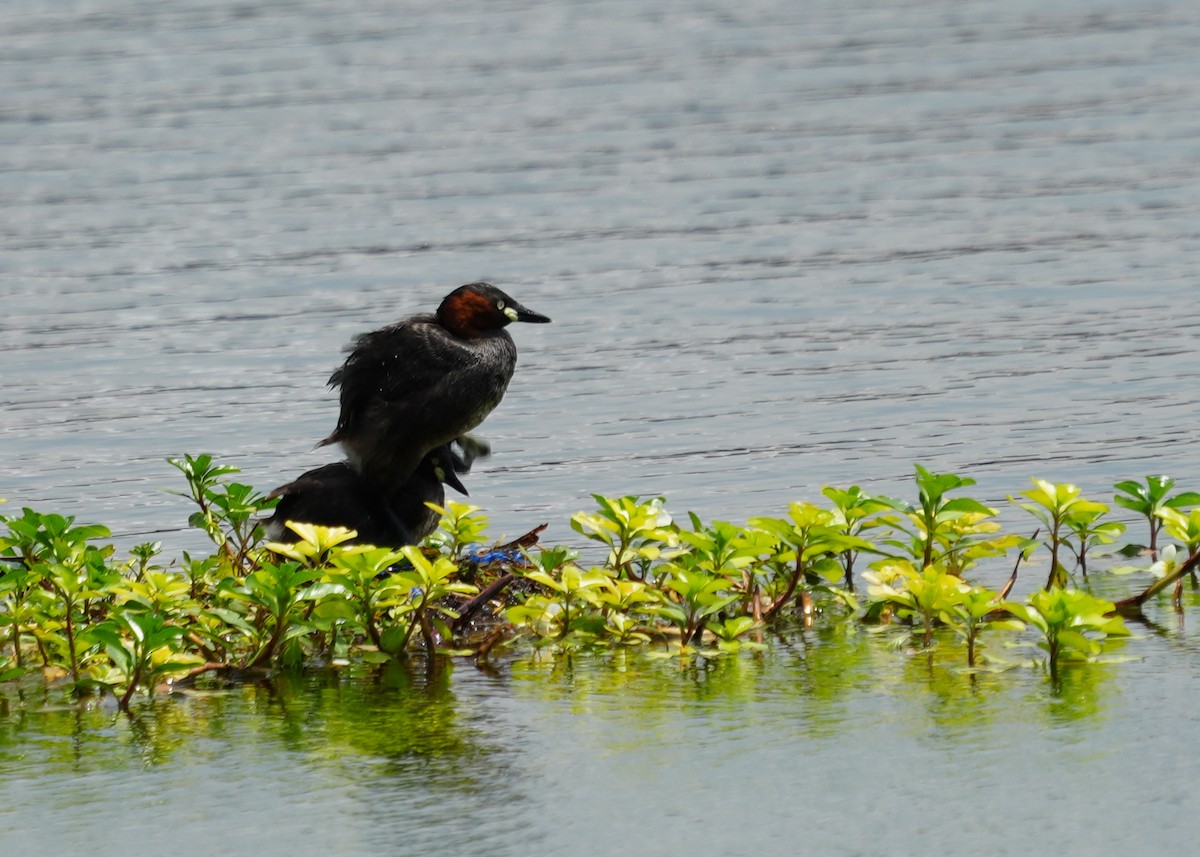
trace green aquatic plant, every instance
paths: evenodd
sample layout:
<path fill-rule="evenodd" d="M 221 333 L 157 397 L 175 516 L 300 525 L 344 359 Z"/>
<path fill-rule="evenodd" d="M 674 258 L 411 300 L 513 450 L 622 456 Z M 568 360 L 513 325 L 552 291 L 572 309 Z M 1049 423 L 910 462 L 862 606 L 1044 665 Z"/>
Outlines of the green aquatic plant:
<path fill-rule="evenodd" d="M 1192 559 L 1200 548 L 1200 508 L 1194 508 L 1185 512 L 1168 505 L 1164 505 L 1155 512 L 1161 530 L 1181 544 L 1185 552 L 1182 556 L 1174 543 L 1158 549 L 1153 552 L 1149 566 L 1122 565 L 1109 568 L 1109 573 L 1120 575 L 1145 572 L 1155 576 L 1156 582 L 1145 592 L 1125 604 L 1142 603 L 1148 598 L 1174 582 L 1175 586 L 1172 600 L 1178 609 L 1181 605 L 1183 580 L 1185 574 L 1176 573 L 1185 563 L 1190 563 L 1186 572 L 1195 580 L 1194 563 Z M 1186 499 L 1188 494 L 1178 495 Z"/>
<path fill-rule="evenodd" d="M 760 618 L 768 621 L 779 615 L 793 600 L 798 590 L 803 592 L 809 587 L 823 587 L 828 590 L 832 584 L 843 579 L 845 571 L 839 557 L 847 551 L 873 550 L 874 546 L 860 537 L 847 534 L 839 523 L 835 512 L 807 503 L 790 503 L 787 518 L 754 517 L 750 519 L 749 525 L 768 534 L 779 543 L 763 566 L 769 571 L 764 587 L 768 602 Z"/>
<path fill-rule="evenodd" d="M 457 579 L 458 565 L 449 558 L 441 556 L 431 559 L 415 546 L 406 546 L 401 549 L 411 568 L 395 571 L 393 575 L 409 585 L 410 598 L 406 610 L 396 606 L 392 610 L 393 615 L 406 615 L 408 619 L 407 630 L 401 634 L 395 649 L 388 650 L 402 654 L 413 635 L 414 629 L 420 629 L 427 654 L 433 655 L 438 647 L 438 641 L 452 638 L 452 632 L 448 623 L 460 615 L 448 601 L 449 597 L 475 595 L 479 591 L 476 586 Z"/>
<path fill-rule="evenodd" d="M 1156 513 L 1162 522 L 1162 527 L 1170 537 L 1181 543 L 1189 554 L 1200 548 L 1200 508 L 1194 508 L 1185 513 L 1171 507 L 1165 507 Z"/>
<path fill-rule="evenodd" d="M 761 626 L 752 616 L 741 615 L 714 621 L 709 621 L 706 625 L 707 630 L 716 638 L 716 653 L 721 654 L 735 653 L 745 649 L 758 650 L 764 648 L 764 643 L 745 639 L 749 634 Z"/>
<path fill-rule="evenodd" d="M 419 548 L 410 545 L 395 551 L 367 546 L 344 544 L 354 535 L 352 531 L 289 522 L 288 526 L 301 538 L 294 544 L 270 543 L 267 548 L 302 565 L 301 569 L 267 565 L 246 578 L 248 584 L 262 577 L 268 584 L 262 590 L 268 597 L 266 608 L 276 629 L 286 620 L 294 627 L 283 639 L 300 636 L 313 629 L 334 631 L 338 620 L 352 621 L 354 630 L 365 634 L 379 651 L 390 657 L 402 657 L 418 629 L 427 653 L 434 654 L 440 640 L 452 637 L 447 621 L 458 617 L 448 598 L 477 594 L 477 586 L 457 580 L 458 564 L 446 556 L 427 557 Z M 312 604 L 301 619 L 290 612 L 300 601 Z M 274 647 L 270 644 L 250 665 L 257 665 Z M 278 574 L 260 574 L 275 569 Z"/>
<path fill-rule="evenodd" d="M 124 608 L 116 610 L 103 622 L 90 629 L 90 636 L 103 645 L 112 666 L 105 680 L 114 691 L 123 689 L 118 698 L 118 708 L 128 711 L 132 695 L 141 687 L 151 691 L 164 678 L 193 668 L 204 661 L 202 657 L 186 648 L 185 642 L 186 629 L 153 609 Z"/>
<path fill-rule="evenodd" d="M 404 553 L 386 548 L 362 546 L 333 552 L 319 584 L 321 597 L 309 617 L 312 622 L 331 636 L 326 648 L 334 653 L 339 629 L 345 626 L 351 636 L 362 633 L 379 652 L 397 651 L 395 627 L 407 628 L 396 621 L 394 611 L 400 610 L 410 602 L 411 584 L 389 573 L 390 569 L 405 559 Z"/>
<path fill-rule="evenodd" d="M 1126 525 L 1122 522 L 1101 520 L 1109 511 L 1105 504 L 1098 504 L 1104 508 L 1089 512 L 1081 511 L 1069 518 L 1066 522 L 1074 538 L 1066 542 L 1067 548 L 1073 552 L 1078 567 L 1083 577 L 1087 579 L 1088 573 L 1087 560 L 1095 548 L 1105 545 L 1113 544 L 1120 535 L 1126 531 Z"/>
<path fill-rule="evenodd" d="M 956 597 L 940 614 L 940 619 L 960 637 L 966 645 L 968 667 L 976 667 L 978 658 L 979 638 L 982 631 L 1020 631 L 1025 629 L 1026 625 L 1006 612 L 998 592 L 979 586 L 970 586 L 964 590 L 960 589 Z"/>
<path fill-rule="evenodd" d="M 922 646 L 928 648 L 932 641 L 935 628 L 940 624 L 950 628 L 966 644 L 966 660 L 969 667 L 977 667 L 980 634 L 985 630 L 1021 631 L 1026 625 L 1010 615 L 999 592 L 977 585 L 971 585 L 946 569 L 935 565 L 918 571 L 908 560 L 889 560 L 878 563 L 866 576 L 869 583 L 868 615 L 879 612 L 877 608 L 882 604 L 894 610 L 899 619 L 914 618 L 919 620 L 922 631 Z"/>
<path fill-rule="evenodd" d="M 721 619 L 720 614 L 740 598 L 730 577 L 717 573 L 708 572 L 699 565 L 670 562 L 665 567 L 665 589 L 672 597 L 665 598 L 651 608 L 653 615 L 666 620 L 678 632 L 680 649 L 702 642 L 702 633 L 711 619 Z"/>
<path fill-rule="evenodd" d="M 1172 496 L 1168 496 L 1176 481 L 1166 475 L 1148 475 L 1143 484 L 1133 480 L 1120 481 L 1112 486 L 1119 492 L 1113 497 L 1116 504 L 1139 514 L 1147 520 L 1149 531 L 1148 549 L 1152 559 L 1157 559 L 1158 538 L 1164 523 L 1159 513 L 1166 509 L 1179 511 L 1188 507 L 1200 506 L 1200 492 L 1182 492 Z"/>
<path fill-rule="evenodd" d="M 605 580 L 597 598 L 604 621 L 603 634 L 608 639 L 622 646 L 635 646 L 650 643 L 656 634 L 645 619 L 645 612 L 651 605 L 662 601 L 661 592 L 657 589 L 649 587 L 643 582 L 611 577 Z"/>
<path fill-rule="evenodd" d="M 665 568 L 682 567 L 709 575 L 728 579 L 731 587 L 739 591 L 742 611 L 751 613 L 755 620 L 761 619 L 763 610 L 764 570 L 770 566 L 763 560 L 778 559 L 787 562 L 787 557 L 780 557 L 779 537 L 764 529 L 752 526 L 742 527 L 717 519 L 706 525 L 693 513 L 688 513 L 692 528 L 679 530 L 680 550 L 671 554 L 673 564 Z"/>
<path fill-rule="evenodd" d="M 243 632 L 249 645 L 248 654 L 241 666 L 251 668 L 262 668 L 272 664 L 277 655 L 282 655 L 284 644 L 310 633 L 314 628 L 305 614 L 304 604 L 309 596 L 308 585 L 322 577 L 320 569 L 305 566 L 302 562 L 294 560 L 274 562 L 264 560 L 240 582 L 228 577 L 218 589 L 218 597 L 228 602 L 232 610 L 224 616 L 230 624 Z M 297 653 L 293 650 L 288 661 L 295 663 Z"/>
<path fill-rule="evenodd" d="M 0 589 L 12 603 L 12 611 L 5 618 L 8 623 L 17 666 L 21 666 L 21 637 L 26 627 L 36 640 L 43 668 L 63 668 L 77 693 L 83 691 L 90 676 L 89 663 L 94 659 L 97 645 L 90 631 L 107 609 L 106 590 L 121 575 L 106 563 L 114 551 L 113 547 L 90 544 L 93 540 L 110 537 L 108 529 L 99 525 L 74 525 L 74 518 L 24 509 L 21 518 L 5 518 L 9 532 L 0 542 L 0 555 L 16 559 L 17 571 L 5 574 Z"/>
<path fill-rule="evenodd" d="M 895 608 L 896 615 L 902 619 L 913 618 L 919 620 L 922 630 L 922 647 L 931 646 L 935 622 L 962 601 L 971 588 L 959 577 L 940 565 L 930 565 L 918 570 L 907 560 L 889 560 L 881 563 L 865 577 L 869 583 L 868 594 L 873 602 L 882 602 Z"/>
<path fill-rule="evenodd" d="M 1095 535 L 1096 531 L 1092 528 L 1097 518 L 1108 511 L 1108 505 L 1085 499 L 1077 486 L 1067 483 L 1055 484 L 1042 479 L 1032 478 L 1035 488 L 1021 493 L 1032 502 L 1021 502 L 1010 496 L 1010 500 L 1039 520 L 1047 532 L 1046 545 L 1051 554 L 1049 575 L 1046 585 L 1047 589 L 1060 588 L 1066 585 L 1070 573 L 1060 559 L 1061 553 L 1078 526 Z M 1086 541 L 1081 541 L 1076 557 L 1082 557 L 1086 551 Z"/>
<path fill-rule="evenodd" d="M 1006 608 L 1011 614 L 1039 632 L 1043 638 L 1037 643 L 1048 655 L 1047 662 L 1052 679 L 1058 680 L 1060 660 L 1086 661 L 1100 654 L 1108 638 L 1129 636 L 1123 618 L 1115 614 L 1114 604 L 1083 591 L 1057 587 L 1034 591 L 1025 603 L 1007 603 Z"/>
<path fill-rule="evenodd" d="M 661 589 L 647 582 L 623 578 L 611 573 L 605 573 L 592 593 L 597 607 L 604 621 L 602 632 L 604 637 L 619 645 L 626 646 L 642 645 L 650 642 L 658 634 L 652 623 L 650 611 L 665 599 Z M 574 553 L 562 549 L 550 549 L 542 552 L 538 563 L 548 569 L 563 566 L 565 557 Z"/>
<path fill-rule="evenodd" d="M 178 573 L 160 569 L 150 569 L 132 577 L 119 577 L 107 591 L 114 605 L 120 607 L 130 606 L 163 616 L 167 621 L 186 623 L 195 615 L 199 605 L 191 595 L 189 581 Z"/>
<path fill-rule="evenodd" d="M 32 632 L 41 616 L 40 606 L 34 600 L 41 578 L 39 571 L 22 565 L 6 563 L 0 566 L 0 638 L 4 639 L 12 652 L 11 659 L 3 654 L 4 646 L 0 646 L 0 682 L 21 677 L 26 672 L 23 654 L 23 635 Z"/>
<path fill-rule="evenodd" d="M 640 645 L 651 641 L 654 631 L 649 622 L 647 609 L 662 599 L 661 591 L 651 583 L 618 576 L 611 568 L 593 568 L 585 571 L 574 563 L 578 553 L 568 548 L 560 546 L 543 550 L 531 557 L 533 565 L 520 571 L 523 580 L 538 587 L 505 612 L 506 619 L 518 630 L 538 642 L 553 642 L 562 646 L 588 645 L 609 642 L 619 645 Z"/>
<path fill-rule="evenodd" d="M 51 659 L 66 666 L 73 687 L 82 690 L 86 664 L 93 658 L 96 642 L 92 632 L 95 620 L 89 604 L 102 599 L 115 574 L 101 564 L 63 562 L 48 565 L 42 582 L 54 597 L 44 600 L 41 615 L 34 634 L 43 653 L 48 649 L 55 653 Z"/>
<path fill-rule="evenodd" d="M 0 556 L 6 561 L 0 567 L 0 627 L 6 628 L 13 653 L 14 667 L 10 668 L 14 677 L 24 673 L 22 635 L 27 632 L 32 634 L 41 618 L 45 592 L 42 583 L 46 568 L 41 558 L 49 552 L 54 530 L 70 527 L 74 519 L 57 516 L 44 516 L 27 507 L 20 518 L 7 517 L 3 519 L 8 529 L 7 535 L 0 537 Z M 45 527 L 43 517 L 51 519 L 51 527 Z M 102 535 L 102 529 L 95 529 L 93 535 Z"/>
<path fill-rule="evenodd" d="M 186 455 L 181 459 L 168 459 L 168 463 L 183 473 L 188 485 L 188 493 L 170 492 L 191 500 L 199 509 L 189 517 L 189 524 L 205 531 L 219 549 L 224 560 L 233 568 L 241 568 L 245 565 L 250 551 L 262 537 L 261 519 L 263 514 L 274 508 L 279 500 L 256 493 L 249 485 L 227 481 L 227 476 L 240 472 L 238 467 L 214 464 L 211 455 L 202 454 L 197 456 Z"/>
<path fill-rule="evenodd" d="M 695 515 L 689 515 L 692 529 L 677 529 L 678 548 L 661 557 L 652 574 L 625 576 L 625 568 L 608 565 L 584 571 L 570 562 L 558 550 L 543 551 L 523 577 L 543 588 L 506 612 L 509 621 L 535 637 L 560 643 L 636 645 L 667 638 L 678 640 L 678 653 L 690 654 L 709 632 L 722 652 L 740 648 L 737 640 L 757 624 L 752 616 L 748 622 L 733 621 L 739 609 L 750 609 L 755 585 L 747 570 L 777 548 L 777 540 L 764 531 L 742 528 L 719 520 L 706 525 Z M 655 510 L 655 515 L 661 523 L 663 510 Z"/>
<path fill-rule="evenodd" d="M 908 536 L 907 540 L 886 538 L 883 543 L 900 549 L 923 568 L 938 562 L 944 563 L 950 572 L 961 575 L 980 558 L 1001 555 L 1017 543 L 1014 537 L 992 537 L 1000 528 L 992 519 L 997 514 L 995 510 L 970 497 L 948 497 L 949 492 L 974 485 L 976 480 L 954 474 L 935 474 L 916 463 L 915 480 L 918 491 L 918 504 L 914 505 L 895 498 L 878 498 L 899 514 L 887 516 L 885 522 Z"/>
<path fill-rule="evenodd" d="M 142 542 L 130 549 L 129 570 L 136 579 L 140 579 L 149 571 L 161 571 L 162 567 L 152 563 L 153 559 L 162 553 L 162 542 Z"/>
<path fill-rule="evenodd" d="M 454 557 L 460 556 L 467 548 L 485 542 L 488 525 L 486 516 L 479 514 L 479 507 L 450 500 L 443 506 L 430 503 L 429 506 L 441 515 L 437 531 L 429 538 L 429 544 Z"/>
<path fill-rule="evenodd" d="M 0 538 L 0 555 L 14 559 L 27 568 L 38 562 L 57 562 L 79 554 L 88 546 L 88 542 L 111 536 L 110 530 L 102 525 L 74 525 L 75 518 L 52 514 L 43 514 L 26 507 L 19 518 L 6 516 L 2 518 L 8 529 L 8 534 Z M 102 549 L 106 555 L 111 555 L 112 549 Z"/>
<path fill-rule="evenodd" d="M 585 571 L 573 563 L 545 564 L 523 573 L 524 578 L 543 587 L 544 593 L 533 593 L 521 604 L 509 608 L 506 612 L 506 619 L 516 626 L 528 629 L 537 637 L 549 640 L 564 641 L 572 632 L 588 641 L 595 639 L 602 631 L 606 621 L 602 609 L 606 602 L 603 594 L 616 575 L 610 570 L 595 568 Z M 611 608 L 611 597 L 606 601 Z"/>
<path fill-rule="evenodd" d="M 579 512 L 572 516 L 570 522 L 572 529 L 590 539 L 605 545 L 609 550 L 606 565 L 629 577 L 645 580 L 653 562 L 658 560 L 664 548 L 675 548 L 678 544 L 677 529 L 663 505 L 663 498 L 655 498 L 647 501 L 635 496 L 612 498 L 592 494 L 600 509 L 593 513 Z"/>
<path fill-rule="evenodd" d="M 1088 660 L 1124 631 L 1115 611 L 1129 613 L 1200 564 L 1200 509 L 1188 509 L 1190 494 L 1169 495 L 1168 483 L 1148 481 L 1147 495 L 1159 491 L 1155 519 L 1173 542 L 1157 552 L 1152 584 L 1138 595 L 1113 604 L 1065 587 L 1069 551 L 1082 565 L 1089 547 L 1112 542 L 1121 529 L 1104 518 L 1107 506 L 1082 499 L 1074 486 L 1035 480 L 1018 504 L 1039 518 L 1047 535 L 1040 541 L 1002 532 L 992 509 L 969 497 L 948 495 L 974 484 L 964 477 L 916 468 L 917 505 L 869 495 L 860 488 L 822 490 L 832 509 L 801 501 L 789 504 L 786 515 L 752 517 L 745 526 L 690 514 L 682 526 L 667 512 L 663 498 L 597 497 L 597 512 L 572 515 L 571 528 L 607 549 L 603 562 L 584 568 L 571 548 L 537 546 L 537 529 L 505 551 L 471 551 L 486 538 L 487 518 L 476 507 L 448 502 L 437 534 L 424 545 L 394 549 L 350 544 L 351 531 L 292 523 L 296 542 L 262 544 L 259 519 L 274 503 L 226 479 L 237 470 L 215 464 L 207 455 L 172 461 L 187 479 L 191 521 L 214 543 L 213 553 L 164 564 L 159 543 L 137 545 L 119 561 L 106 528 L 29 510 L 0 519 L 0 682 L 27 680 L 36 669 L 80 692 L 112 692 L 122 710 L 168 681 L 197 681 L 202 674 L 257 675 L 313 666 L 400 663 L 412 655 L 483 654 L 493 647 L 535 646 L 550 652 L 595 650 L 677 657 L 680 668 L 695 669 L 800 632 L 805 646 L 830 647 L 868 623 L 892 619 L 933 653 L 940 628 L 963 639 L 968 666 L 979 663 L 981 643 L 995 629 L 1036 633 L 1056 680 L 1060 662 Z M 1045 544 L 1054 575 L 1022 605 L 1005 601 L 1017 573 L 999 593 L 970 583 L 963 573 L 1016 547 L 1023 555 Z M 857 558 L 873 555 L 864 610 L 848 590 Z"/>
<path fill-rule="evenodd" d="M 831 524 L 845 536 L 857 538 L 870 529 L 886 526 L 888 520 L 881 515 L 894 507 L 890 501 L 867 494 L 858 485 L 844 489 L 828 486 L 822 487 L 822 494 L 833 503 Z M 844 569 L 844 585 L 851 592 L 854 588 L 854 564 L 862 551 L 874 551 L 874 548 L 861 548 L 849 547 L 841 552 L 840 561 Z"/>

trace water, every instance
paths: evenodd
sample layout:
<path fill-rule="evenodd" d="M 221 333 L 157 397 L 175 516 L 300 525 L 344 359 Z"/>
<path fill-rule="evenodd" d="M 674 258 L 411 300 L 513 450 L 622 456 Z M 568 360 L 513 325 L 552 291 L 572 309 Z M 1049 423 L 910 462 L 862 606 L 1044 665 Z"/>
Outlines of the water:
<path fill-rule="evenodd" d="M 739 521 L 817 496 L 827 482 L 905 495 L 913 461 L 978 478 L 977 496 L 999 504 L 1034 476 L 1071 480 L 1103 499 L 1115 480 L 1168 471 L 1186 488 L 1200 487 L 1194 400 L 1195 279 L 1200 250 L 1200 12 L 1186 2 L 853 3 L 675 2 L 356 4 L 9 0 L 0 11 L 0 295 L 0 497 L 110 525 L 120 545 L 160 538 L 168 555 L 202 547 L 165 457 L 207 450 L 265 490 L 329 459 L 311 446 L 333 427 L 336 400 L 323 384 L 352 335 L 434 305 L 453 285 L 485 277 L 556 323 L 513 330 L 522 358 L 507 398 L 482 428 L 497 452 L 467 482 L 500 537 L 549 521 L 548 542 L 572 541 L 565 519 L 597 493 L 666 494 L 673 509 Z M 504 771 L 482 785 L 446 779 L 447 822 L 421 815 L 421 779 L 372 761 L 342 774 L 335 763 L 257 737 L 271 718 L 227 701 L 228 736 L 181 731 L 181 749 L 144 770 L 121 720 L 63 727 L 63 742 L 130 747 L 131 760 L 58 761 L 4 789 L 19 821 L 0 821 L 0 844 L 96 851 L 95 826 L 117 816 L 140 845 L 158 835 L 195 854 L 234 831 L 263 854 L 317 850 L 345 830 L 363 831 L 341 853 L 406 853 L 392 832 L 465 845 L 476 826 L 498 854 L 535 842 L 560 851 L 586 837 L 601 854 L 638 844 L 721 844 L 726 851 L 854 853 L 940 841 L 1004 853 L 1016 828 L 1063 853 L 1127 851 L 1136 829 L 1165 854 L 1197 831 L 1174 801 L 1190 787 L 1194 653 L 1184 633 L 1137 643 L 1146 663 L 1122 666 L 1087 718 L 1049 722 L 1037 713 L 1055 704 L 1035 676 L 1016 679 L 984 731 L 931 739 L 924 690 L 855 688 L 820 741 L 787 726 L 806 709 L 781 680 L 731 697 L 739 712 L 710 719 L 682 701 L 649 733 L 637 686 L 600 689 L 580 711 L 569 681 L 542 699 L 525 684 L 456 672 L 447 693 L 488 726 L 476 745 L 491 754 L 467 772 Z M 75 807 L 83 826 L 52 832 L 48 807 Z M 1062 784 L 1063 813 L 1029 783 Z M 148 827 L 137 811 L 182 813 Z M 338 717 L 336 704 L 314 712 L 316 724 Z"/>
<path fill-rule="evenodd" d="M 1156 665 L 1097 665 L 1067 672 L 1057 693 L 1033 670 L 969 678 L 940 662 L 932 671 L 922 656 L 906 657 L 863 636 L 793 639 L 762 658 L 730 658 L 703 670 L 618 656 L 614 664 L 580 659 L 569 665 L 524 657 L 489 674 L 460 664 L 450 676 L 390 671 L 379 682 L 328 677 L 163 702 L 129 720 L 108 711 L 33 710 L 8 719 L 0 733 L 0 766 L 5 772 L 0 834 L 6 853 L 124 853 L 147 850 L 199 855 L 234 848 L 240 853 L 291 854 L 554 853 L 624 854 L 631 848 L 698 847 L 709 853 L 925 854 L 932 840 L 949 853 L 1118 854 L 1149 845 L 1160 853 L 1186 853 L 1200 825 L 1186 809 L 1200 723 L 1174 689 L 1194 686 L 1195 643 L 1158 656 Z"/>

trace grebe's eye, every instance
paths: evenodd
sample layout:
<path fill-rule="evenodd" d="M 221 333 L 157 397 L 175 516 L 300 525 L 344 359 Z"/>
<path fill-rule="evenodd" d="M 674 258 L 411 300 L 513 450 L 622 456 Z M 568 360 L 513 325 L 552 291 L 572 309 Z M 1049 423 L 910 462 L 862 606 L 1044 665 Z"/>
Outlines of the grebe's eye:
<path fill-rule="evenodd" d="M 501 311 L 505 309 L 505 304 L 503 300 L 498 300 L 496 306 L 497 304 L 497 309 L 501 310 Z"/>

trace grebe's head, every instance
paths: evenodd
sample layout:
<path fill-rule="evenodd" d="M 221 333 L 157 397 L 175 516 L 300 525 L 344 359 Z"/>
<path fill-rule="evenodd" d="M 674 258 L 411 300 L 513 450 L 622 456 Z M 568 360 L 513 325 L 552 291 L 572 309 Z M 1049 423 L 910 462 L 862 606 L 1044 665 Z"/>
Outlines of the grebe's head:
<path fill-rule="evenodd" d="M 480 336 L 488 331 L 502 328 L 513 322 L 548 323 L 552 320 L 521 305 L 499 289 L 487 283 L 478 282 L 462 286 L 450 293 L 441 303 L 437 311 L 437 317 L 440 324 L 454 334 L 466 338 Z"/>

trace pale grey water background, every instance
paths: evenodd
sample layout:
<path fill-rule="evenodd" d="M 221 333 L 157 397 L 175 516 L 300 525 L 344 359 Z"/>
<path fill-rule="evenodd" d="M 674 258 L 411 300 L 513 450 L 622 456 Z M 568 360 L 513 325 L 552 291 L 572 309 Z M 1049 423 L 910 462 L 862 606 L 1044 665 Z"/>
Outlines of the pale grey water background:
<path fill-rule="evenodd" d="M 330 457 L 310 447 L 334 425 L 335 401 L 323 384 L 353 334 L 433 306 L 455 284 L 486 277 L 556 322 L 513 330 L 522 358 L 507 398 L 482 429 L 497 451 L 467 482 L 500 536 L 550 521 L 549 541 L 570 541 L 566 520 L 593 492 L 665 494 L 673 508 L 740 521 L 841 483 L 905 495 L 913 461 L 979 478 L 979 497 L 998 503 L 1034 475 L 1075 481 L 1102 498 L 1113 481 L 1163 471 L 1198 489 L 1195 312 L 1200 241 L 1200 8 L 1189 2 L 939 3 L 595 2 L 591 3 L 177 2 L 9 0 L 0 9 L 0 497 L 110 525 L 122 545 L 161 538 L 169 555 L 199 547 L 164 457 L 208 450 L 264 490 Z M 724 853 L 798 853 L 787 802 L 766 800 L 809 765 L 823 841 L 812 853 L 915 853 L 940 836 L 957 853 L 1006 853 L 1015 843 L 965 820 L 948 833 L 911 817 L 885 837 L 880 815 L 895 797 L 1031 832 L 1060 854 L 1125 852 L 1152 833 L 1160 854 L 1194 838 L 1200 823 L 1172 801 L 1194 784 L 1196 661 L 1190 642 L 1171 638 L 1122 674 L 1119 698 L 1092 721 L 1042 733 L 1016 715 L 961 764 L 928 761 L 919 713 L 881 732 L 870 692 L 845 710 L 847 742 L 788 744 L 798 767 L 752 732 L 731 750 L 721 724 L 680 715 L 698 751 L 660 741 L 628 769 L 605 730 L 637 728 L 605 705 L 580 718 L 456 674 L 455 691 L 487 708 L 493 730 L 545 741 L 544 767 L 516 772 L 532 809 L 488 838 L 488 853 L 522 853 L 530 840 L 559 851 L 584 840 L 600 854 L 662 844 L 718 845 Z M 408 853 L 387 841 L 393 814 L 358 845 L 323 850 L 319 823 L 303 843 L 260 838 L 318 799 L 283 755 L 262 771 L 221 760 L 195 787 L 262 798 L 282 776 L 298 791 L 262 812 L 279 824 L 247 825 L 245 853 Z M 95 810 L 145 837 L 135 810 L 196 771 L 166 767 Z M 70 827 L 22 832 L 0 816 L 0 844 L 119 854 Z M 171 817 L 180 854 L 223 831 L 218 817 Z M 1045 781 L 1076 791 L 1079 831 L 1046 814 Z M 741 714 L 778 728 L 792 701 L 768 694 Z M 998 793 L 971 776 L 975 765 L 1004 772 Z M 459 842 L 486 813 L 477 808 L 444 841 Z M 386 789 L 378 802 L 394 814 L 403 799 Z M 732 805 L 717 784 L 746 782 Z M 344 831 L 347 808 L 335 805 L 329 825 Z M 8 801 L 40 793 L 21 786 L 3 790 Z M 1098 769 L 1121 784 L 1119 795 L 1101 787 Z"/>

